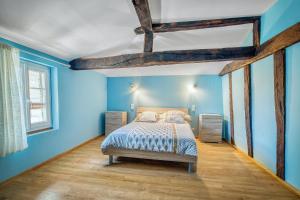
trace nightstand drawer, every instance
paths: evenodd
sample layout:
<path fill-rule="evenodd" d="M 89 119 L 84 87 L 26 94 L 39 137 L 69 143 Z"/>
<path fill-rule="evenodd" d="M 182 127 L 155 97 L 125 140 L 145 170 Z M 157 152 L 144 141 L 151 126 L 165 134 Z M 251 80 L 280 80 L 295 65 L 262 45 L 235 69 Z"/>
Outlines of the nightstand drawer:
<path fill-rule="evenodd" d="M 122 115 L 122 113 L 124 112 L 106 112 L 106 113 L 105 117 L 108 118 L 122 118 L 123 113 Z"/>
<path fill-rule="evenodd" d="M 122 125 L 122 118 L 106 118 L 105 120 L 105 124 L 111 124 L 118 125 Z"/>
<path fill-rule="evenodd" d="M 217 123 L 203 122 L 201 122 L 201 129 L 222 129 L 222 121 L 221 121 Z"/>

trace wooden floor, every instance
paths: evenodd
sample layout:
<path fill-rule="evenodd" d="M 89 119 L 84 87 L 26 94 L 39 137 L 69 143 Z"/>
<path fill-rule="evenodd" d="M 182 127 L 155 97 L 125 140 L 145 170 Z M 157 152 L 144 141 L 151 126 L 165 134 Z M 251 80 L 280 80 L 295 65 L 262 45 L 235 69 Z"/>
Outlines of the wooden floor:
<path fill-rule="evenodd" d="M 92 141 L 85 145 L 39 168 L 19 176 L 8 182 L 0 187 L 0 200 L 13 199 L 18 199 L 22 200 L 31 199 L 45 199 L 49 200 L 64 199 L 124 199 L 133 200 L 152 199 L 150 200 L 163 199 L 169 199 L 173 200 L 182 199 L 223 199 L 237 200 L 252 199 L 266 200 L 269 199 L 300 199 L 294 194 L 281 185 L 278 181 L 257 166 L 245 156 L 235 150 L 227 144 L 208 144 L 198 143 L 199 156 L 197 174 L 187 174 L 187 165 L 169 162 L 147 161 L 128 159 L 121 159 L 118 163 L 111 166 L 107 166 L 108 158 L 100 153 L 99 146 L 103 138 Z"/>

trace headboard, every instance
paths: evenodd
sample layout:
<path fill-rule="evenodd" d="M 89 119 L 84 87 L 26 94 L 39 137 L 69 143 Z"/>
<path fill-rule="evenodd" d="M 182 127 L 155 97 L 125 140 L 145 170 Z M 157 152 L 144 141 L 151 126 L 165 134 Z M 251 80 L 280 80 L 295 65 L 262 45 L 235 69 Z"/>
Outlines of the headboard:
<path fill-rule="evenodd" d="M 186 108 L 170 108 L 154 107 L 137 107 L 136 114 L 137 115 L 143 112 L 147 111 L 151 111 L 155 112 L 159 114 L 161 114 L 168 111 L 172 110 L 176 110 L 181 111 L 187 114 L 188 114 L 188 109 Z"/>

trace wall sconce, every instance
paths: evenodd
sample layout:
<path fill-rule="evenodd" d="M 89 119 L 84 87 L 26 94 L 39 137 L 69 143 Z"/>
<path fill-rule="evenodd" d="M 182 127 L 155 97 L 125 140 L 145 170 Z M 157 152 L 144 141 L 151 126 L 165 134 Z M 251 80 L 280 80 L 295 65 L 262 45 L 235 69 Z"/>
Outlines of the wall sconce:
<path fill-rule="evenodd" d="M 130 86 L 130 92 L 133 93 L 137 91 L 138 87 L 139 86 L 135 83 L 131 83 Z"/>
<path fill-rule="evenodd" d="M 190 93 L 194 93 L 196 91 L 197 85 L 198 84 L 191 84 L 193 85 L 188 85 L 188 90 Z"/>

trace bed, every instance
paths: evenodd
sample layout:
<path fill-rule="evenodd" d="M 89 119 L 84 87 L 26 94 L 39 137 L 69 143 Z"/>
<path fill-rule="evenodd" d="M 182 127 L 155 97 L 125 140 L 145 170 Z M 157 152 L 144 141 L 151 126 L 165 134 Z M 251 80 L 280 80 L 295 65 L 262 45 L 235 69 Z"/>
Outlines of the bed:
<path fill-rule="evenodd" d="M 101 144 L 101 149 L 104 155 L 109 155 L 109 165 L 113 164 L 113 157 L 125 157 L 146 159 L 167 161 L 171 161 L 188 163 L 188 173 L 195 172 L 197 160 L 197 148 L 193 132 L 189 123 L 178 124 L 176 123 L 167 123 L 159 121 L 157 122 L 138 122 L 134 120 L 134 121 L 110 133 Z M 177 110 L 188 114 L 188 110 L 184 108 L 155 108 L 139 107 L 136 114 L 138 115 L 146 111 L 152 111 L 161 114 L 171 110 Z"/>

